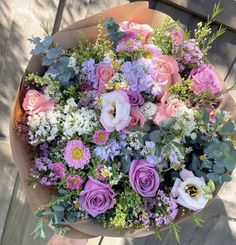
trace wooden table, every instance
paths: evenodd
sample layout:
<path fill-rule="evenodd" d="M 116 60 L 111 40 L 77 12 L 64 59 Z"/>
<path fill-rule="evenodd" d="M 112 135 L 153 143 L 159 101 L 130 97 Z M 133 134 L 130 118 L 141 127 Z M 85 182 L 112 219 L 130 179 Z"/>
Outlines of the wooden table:
<path fill-rule="evenodd" d="M 39 25 L 48 23 L 49 30 L 54 32 L 78 20 L 102 11 L 109 8 L 129 1 L 126 0 L 14 0 L 0 0 L 0 7 L 0 206 L 0 245 L 44 245 L 51 238 L 52 232 L 48 231 L 46 241 L 39 239 L 34 240 L 31 235 L 37 220 L 27 205 L 21 183 L 11 159 L 8 136 L 8 128 L 10 109 L 18 84 L 30 57 L 29 52 L 33 46 L 26 39 L 31 36 L 43 36 L 43 31 Z M 185 245 L 216 245 L 220 244 L 229 245 L 236 244 L 236 170 L 233 174 L 233 181 L 224 185 L 215 201 L 200 214 L 205 221 L 202 229 L 196 227 L 191 220 L 186 220 L 181 224 L 182 232 L 181 244 Z M 220 24 L 228 27 L 227 33 L 216 42 L 209 54 L 209 58 L 229 87 L 236 79 L 236 0 L 221 0 L 224 11 L 215 24 L 214 29 Z M 163 0 L 159 1 L 149 0 L 150 7 L 161 11 L 181 21 L 184 27 L 193 30 L 198 22 L 204 20 L 211 11 L 213 4 L 217 0 Z M 137 239 L 100 237 L 80 242 L 72 242 L 69 244 L 119 245 L 123 244 L 148 245 L 154 244 L 173 245 L 177 244 L 172 234 L 165 232 L 162 241 L 156 241 L 153 235 Z M 50 244 L 62 245 L 62 238 L 60 243 L 56 240 Z M 236 101 L 236 93 L 232 91 L 232 95 Z"/>

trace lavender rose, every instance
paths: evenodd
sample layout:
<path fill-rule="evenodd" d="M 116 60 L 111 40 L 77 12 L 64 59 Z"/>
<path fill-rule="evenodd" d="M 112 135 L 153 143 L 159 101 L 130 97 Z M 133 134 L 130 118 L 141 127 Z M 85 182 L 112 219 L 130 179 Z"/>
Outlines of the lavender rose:
<path fill-rule="evenodd" d="M 206 65 L 202 65 L 194 68 L 191 71 L 189 77 L 192 80 L 193 84 L 193 92 L 197 94 L 206 91 L 208 91 L 215 95 L 216 94 L 220 92 L 222 90 L 220 82 L 216 75 L 210 67 Z"/>
<path fill-rule="evenodd" d="M 113 208 L 114 204 L 113 198 L 115 194 L 111 188 L 111 186 L 107 184 L 104 184 L 96 180 L 89 176 L 89 180 L 86 182 L 84 190 L 80 192 L 80 197 L 78 201 L 78 202 L 82 209 L 83 209 L 92 216 L 95 217 L 99 214 L 106 212 L 109 209 Z"/>
<path fill-rule="evenodd" d="M 157 191 L 159 187 L 160 181 L 159 176 L 155 168 L 155 166 L 143 159 L 139 159 L 141 160 L 133 160 L 130 167 L 129 174 L 129 181 L 133 189 L 141 195 L 145 197 L 151 197 L 155 196 Z"/>
<path fill-rule="evenodd" d="M 128 94 L 130 104 L 132 107 L 135 106 L 142 105 L 144 103 L 144 99 L 142 95 L 138 92 L 134 91 L 127 91 L 127 96 Z"/>

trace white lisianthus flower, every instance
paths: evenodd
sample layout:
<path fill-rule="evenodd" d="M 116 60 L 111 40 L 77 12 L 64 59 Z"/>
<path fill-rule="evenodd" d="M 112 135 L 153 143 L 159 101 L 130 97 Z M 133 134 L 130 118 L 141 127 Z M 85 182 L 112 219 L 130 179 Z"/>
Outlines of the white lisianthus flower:
<path fill-rule="evenodd" d="M 123 91 L 119 90 L 104 94 L 102 97 L 102 106 L 101 117 L 100 119 L 101 123 L 107 132 L 120 131 L 125 128 L 129 125 L 131 119 L 129 115 L 131 106 L 130 105 L 128 95 Z"/>
<path fill-rule="evenodd" d="M 180 175 L 181 179 L 178 178 L 176 179 L 171 192 L 173 197 L 177 198 L 176 202 L 182 206 L 194 211 L 196 211 L 204 208 L 209 200 L 204 197 L 204 191 L 202 190 L 202 186 L 204 186 L 205 182 L 203 178 L 199 178 L 194 176 L 192 172 L 185 169 L 183 169 L 180 173 Z"/>

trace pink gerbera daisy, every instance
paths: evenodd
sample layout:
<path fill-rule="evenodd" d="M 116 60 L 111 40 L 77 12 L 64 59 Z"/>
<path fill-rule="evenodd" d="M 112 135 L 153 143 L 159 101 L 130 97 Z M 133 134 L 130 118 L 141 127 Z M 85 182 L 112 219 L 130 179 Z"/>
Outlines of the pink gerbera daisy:
<path fill-rule="evenodd" d="M 109 132 L 105 131 L 107 130 L 99 129 L 101 130 L 96 130 L 93 136 L 93 142 L 98 145 L 102 145 L 106 144 L 109 138 Z"/>
<path fill-rule="evenodd" d="M 85 165 L 87 165 L 88 164 L 91 157 L 91 155 L 89 149 L 79 140 L 72 140 L 68 142 L 64 153 L 64 157 L 69 167 L 73 167 L 76 169 L 80 168 L 83 169 Z"/>
<path fill-rule="evenodd" d="M 78 175 L 71 175 L 67 177 L 66 182 L 67 187 L 71 189 L 71 190 L 75 190 L 79 188 L 84 182 L 83 178 L 82 178 Z"/>

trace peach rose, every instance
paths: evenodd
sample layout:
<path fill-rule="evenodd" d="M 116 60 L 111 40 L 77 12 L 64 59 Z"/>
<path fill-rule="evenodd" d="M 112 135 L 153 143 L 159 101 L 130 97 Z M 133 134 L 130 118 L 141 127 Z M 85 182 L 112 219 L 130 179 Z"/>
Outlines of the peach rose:
<path fill-rule="evenodd" d="M 54 106 L 54 102 L 46 95 L 41 93 L 36 90 L 29 90 L 26 94 L 22 105 L 23 109 L 29 113 L 29 114 L 33 114 L 38 112 L 41 111 L 46 111 L 50 109 Z"/>
<path fill-rule="evenodd" d="M 185 104 L 181 101 L 177 99 L 174 99 L 166 103 L 167 93 L 164 93 L 166 94 L 162 97 L 161 101 L 162 102 L 157 104 L 158 109 L 157 112 L 153 118 L 153 122 L 158 125 L 163 121 L 172 117 L 175 117 L 176 113 L 177 113 L 185 108 L 186 108 Z"/>
<path fill-rule="evenodd" d="M 163 55 L 154 61 L 154 66 L 156 74 L 156 80 L 161 84 L 165 85 L 164 87 L 164 91 L 167 91 L 168 88 L 175 83 L 179 82 L 181 81 L 181 77 L 179 73 L 178 74 L 179 70 L 177 62 L 174 57 L 166 55 Z"/>
<path fill-rule="evenodd" d="M 99 64 L 96 71 L 99 82 L 99 86 L 98 88 L 99 92 L 104 92 L 105 90 L 105 86 L 112 77 L 114 72 L 111 66 L 107 64 Z"/>
<path fill-rule="evenodd" d="M 125 22 L 120 23 L 120 31 L 126 32 L 127 35 L 129 35 L 129 33 L 134 33 L 136 37 L 136 38 L 141 39 L 145 44 L 147 40 L 151 38 L 152 31 L 153 31 L 152 27 L 146 24 L 130 23 L 127 21 L 123 21 Z"/>
<path fill-rule="evenodd" d="M 145 123 L 145 118 L 141 112 L 136 108 L 132 107 L 134 108 L 131 108 L 130 112 L 130 116 L 131 118 L 130 122 L 128 126 L 128 128 L 132 127 L 137 126 L 143 127 Z"/>

